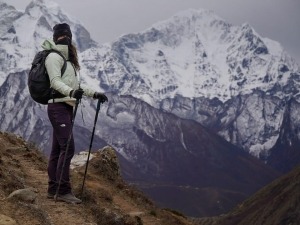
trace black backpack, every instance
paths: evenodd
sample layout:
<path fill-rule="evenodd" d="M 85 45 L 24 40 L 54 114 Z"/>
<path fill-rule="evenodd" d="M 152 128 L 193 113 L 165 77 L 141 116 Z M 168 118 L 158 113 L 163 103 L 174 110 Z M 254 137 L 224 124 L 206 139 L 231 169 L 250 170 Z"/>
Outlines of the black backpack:
<path fill-rule="evenodd" d="M 53 50 L 44 50 L 37 53 L 32 63 L 32 66 L 29 72 L 28 81 L 28 86 L 30 94 L 33 100 L 41 104 L 47 104 L 50 99 L 65 97 L 65 96 L 57 91 L 53 90 L 55 89 L 50 88 L 50 82 L 48 74 L 45 65 L 45 60 L 48 55 L 52 52 L 56 52 L 58 54 L 64 59 L 64 63 L 62 69 L 61 68 L 61 73 L 62 75 L 65 71 L 67 66 L 67 62 L 65 58 L 59 51 Z"/>

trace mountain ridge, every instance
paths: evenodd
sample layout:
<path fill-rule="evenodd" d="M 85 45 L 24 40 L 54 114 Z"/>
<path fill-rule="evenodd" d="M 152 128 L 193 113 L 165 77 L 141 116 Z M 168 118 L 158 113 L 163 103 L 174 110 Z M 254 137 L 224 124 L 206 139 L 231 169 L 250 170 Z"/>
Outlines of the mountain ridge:
<path fill-rule="evenodd" d="M 172 89 L 164 95 L 160 96 L 154 93 L 150 93 L 153 102 L 145 100 L 152 105 L 157 101 L 167 97 L 172 97 L 177 92 L 184 97 L 199 97 L 201 96 L 210 98 L 217 97 L 221 100 L 227 100 L 231 97 L 241 93 L 249 94 L 251 90 L 259 85 L 261 89 L 266 91 L 274 84 L 276 80 L 270 78 L 268 82 L 257 82 L 263 81 L 265 73 L 269 73 L 274 77 L 276 73 L 278 61 L 282 58 L 284 62 L 288 63 L 287 67 L 292 71 L 298 71 L 298 67 L 293 60 L 290 60 L 286 53 L 276 45 L 273 51 L 277 55 L 270 55 L 269 48 L 265 44 L 262 38 L 248 25 L 236 26 L 230 25 L 221 20 L 216 20 L 210 21 L 206 18 L 205 22 L 201 21 L 202 16 L 202 12 L 190 11 L 196 14 L 194 21 L 192 15 L 185 17 L 187 13 L 178 14 L 183 16 L 175 16 L 170 19 L 160 23 L 158 27 L 152 26 L 151 28 L 140 33 L 124 35 L 112 45 L 115 54 L 121 53 L 121 56 L 116 55 L 116 58 L 120 58 L 121 64 L 126 68 L 132 68 L 127 75 L 138 73 L 144 82 L 142 88 L 148 88 L 153 92 L 160 86 L 178 86 L 177 89 Z M 152 79 L 148 81 L 147 76 L 155 76 L 155 67 L 150 65 L 157 59 L 158 63 L 162 55 L 165 65 L 155 78 L 159 80 L 155 85 L 151 85 Z M 186 76 L 187 81 L 194 79 L 194 87 L 189 85 L 184 79 L 178 80 L 180 75 L 182 77 Z M 120 89 L 119 93 L 129 93 L 127 89 Z M 138 86 L 133 88 L 136 93 L 134 96 L 138 96 Z M 213 57 L 218 57 L 217 63 L 212 63 Z M 146 71 L 144 67 L 153 68 L 153 71 Z M 287 79 L 287 72 L 280 83 Z M 188 92 L 188 89 L 194 90 L 194 94 Z M 246 74 L 248 74 L 248 81 L 244 79 Z M 179 57 L 182 52 L 186 57 Z M 178 91 L 185 85 L 188 87 Z M 193 67 L 192 63 L 201 68 Z M 184 49 L 185 53 L 181 51 L 180 47 Z M 206 25 L 198 25 L 198 23 L 203 23 Z M 223 67 L 220 71 L 219 64 Z M 271 40 L 267 40 L 269 45 Z M 263 72 L 258 72 L 260 68 Z M 167 84 L 165 80 L 170 80 Z M 195 86 L 199 86 L 197 91 Z M 117 85 L 119 88 L 123 86 Z M 206 37 L 202 34 L 205 33 Z"/>
<path fill-rule="evenodd" d="M 300 217 L 299 210 L 299 185 L 300 167 L 298 166 L 283 176 L 275 180 L 258 191 L 253 195 L 226 214 L 216 217 L 196 219 L 195 223 L 199 225 L 229 225 L 233 224 L 237 225 L 248 224 L 263 224 L 267 225 L 280 224 L 285 224 L 298 225 Z"/>

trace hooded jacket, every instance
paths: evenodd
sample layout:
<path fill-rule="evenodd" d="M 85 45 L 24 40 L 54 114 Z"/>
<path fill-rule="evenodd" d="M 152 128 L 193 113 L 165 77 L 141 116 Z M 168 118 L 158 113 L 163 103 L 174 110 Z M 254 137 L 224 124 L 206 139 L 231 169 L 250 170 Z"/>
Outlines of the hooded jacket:
<path fill-rule="evenodd" d="M 67 97 L 60 98 L 50 99 L 48 103 L 59 102 L 65 102 L 74 105 L 76 99 L 69 97 L 70 91 L 75 90 L 79 88 L 79 83 L 75 68 L 69 60 L 69 51 L 67 45 L 57 45 L 51 40 L 46 40 L 42 45 L 42 49 L 49 50 L 53 49 L 61 52 L 67 61 L 67 66 L 65 71 L 63 75 L 61 75 L 61 69 L 64 63 L 64 59 L 58 54 L 54 52 L 50 53 L 47 57 L 45 63 L 45 64 L 49 77 L 51 89 L 52 88 L 57 91 L 66 96 Z M 90 89 L 84 85 L 80 84 L 80 88 L 82 88 L 85 96 L 93 97 L 95 91 Z"/>

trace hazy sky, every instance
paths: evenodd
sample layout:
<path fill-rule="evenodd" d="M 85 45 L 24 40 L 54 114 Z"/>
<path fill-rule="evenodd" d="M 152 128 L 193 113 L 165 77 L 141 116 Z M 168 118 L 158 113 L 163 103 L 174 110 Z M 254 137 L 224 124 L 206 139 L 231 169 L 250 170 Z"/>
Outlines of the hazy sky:
<path fill-rule="evenodd" d="M 156 22 L 167 19 L 177 13 L 191 8 L 198 9 L 202 8 L 214 10 L 216 14 L 223 18 L 226 21 L 235 25 L 239 25 L 246 22 L 250 24 L 260 35 L 278 41 L 290 55 L 294 57 L 300 66 L 300 0 L 87 0 L 83 1 L 69 0 L 55 0 L 68 14 L 78 19 L 87 29 L 90 32 L 93 39 L 100 43 L 110 42 L 127 33 L 143 31 Z M 12 5 L 18 9 L 23 11 L 31 0 L 0 0 Z"/>

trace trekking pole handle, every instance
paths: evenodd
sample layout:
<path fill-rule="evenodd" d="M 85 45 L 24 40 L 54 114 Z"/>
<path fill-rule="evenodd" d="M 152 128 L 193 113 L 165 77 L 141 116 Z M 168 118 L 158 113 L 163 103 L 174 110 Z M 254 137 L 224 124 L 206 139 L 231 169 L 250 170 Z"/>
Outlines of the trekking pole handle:
<path fill-rule="evenodd" d="M 97 104 L 96 112 L 99 112 L 100 110 L 100 108 L 101 102 L 99 98 Z"/>

